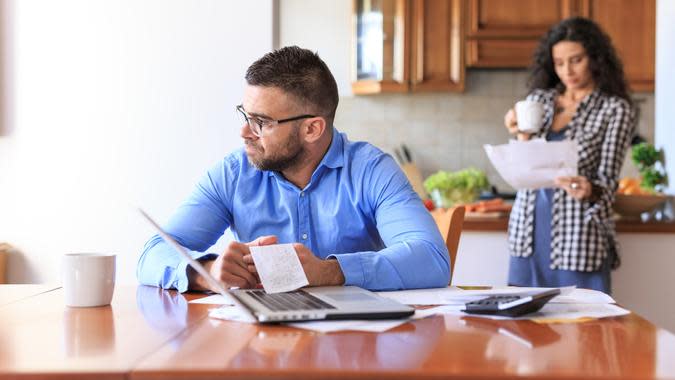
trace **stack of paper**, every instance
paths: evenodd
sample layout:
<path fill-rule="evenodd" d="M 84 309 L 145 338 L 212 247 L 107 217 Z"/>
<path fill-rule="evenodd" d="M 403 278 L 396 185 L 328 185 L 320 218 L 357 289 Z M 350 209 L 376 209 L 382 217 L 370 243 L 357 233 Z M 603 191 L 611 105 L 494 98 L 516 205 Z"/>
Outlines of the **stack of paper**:
<path fill-rule="evenodd" d="M 577 176 L 578 154 L 578 146 L 574 140 L 548 142 L 542 139 L 535 139 L 528 141 L 511 141 L 510 143 L 496 146 L 484 145 L 486 153 L 492 164 L 504 180 L 515 189 L 536 189 L 553 187 L 555 178 L 562 176 Z"/>
<path fill-rule="evenodd" d="M 440 306 L 425 310 L 425 313 L 438 314 L 451 314 L 496 319 L 508 319 L 553 320 L 558 321 L 585 318 L 598 318 L 619 316 L 628 314 L 631 312 L 614 304 L 614 299 L 605 293 L 588 289 L 578 289 L 574 287 L 561 288 L 561 294 L 550 301 L 538 312 L 514 318 L 510 317 L 472 314 L 462 312 L 465 303 L 490 296 L 496 295 L 513 294 L 529 292 L 535 290 L 543 290 L 547 288 L 499 287 L 482 290 L 464 290 L 454 287 L 435 289 L 398 291 L 390 292 L 380 292 L 379 295 L 410 305 L 426 305 L 435 304 Z"/>

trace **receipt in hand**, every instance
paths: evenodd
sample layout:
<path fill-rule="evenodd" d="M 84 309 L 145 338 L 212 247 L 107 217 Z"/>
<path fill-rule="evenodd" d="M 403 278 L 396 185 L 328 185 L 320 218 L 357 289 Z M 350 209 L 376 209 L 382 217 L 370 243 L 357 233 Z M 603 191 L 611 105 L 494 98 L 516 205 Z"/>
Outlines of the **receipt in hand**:
<path fill-rule="evenodd" d="M 270 294 L 275 293 L 286 292 L 298 289 L 309 284 L 307 278 L 294 248 L 292 244 L 277 244 L 279 245 L 257 246 L 252 246 L 250 249 L 255 266 L 260 278 L 265 291 Z"/>
<path fill-rule="evenodd" d="M 535 189 L 553 187 L 555 177 L 577 175 L 578 155 L 578 147 L 576 142 L 572 140 L 549 142 L 541 139 L 526 141 L 512 141 L 508 144 L 494 146 L 485 144 L 484 148 L 492 164 L 504 180 L 515 189 Z"/>

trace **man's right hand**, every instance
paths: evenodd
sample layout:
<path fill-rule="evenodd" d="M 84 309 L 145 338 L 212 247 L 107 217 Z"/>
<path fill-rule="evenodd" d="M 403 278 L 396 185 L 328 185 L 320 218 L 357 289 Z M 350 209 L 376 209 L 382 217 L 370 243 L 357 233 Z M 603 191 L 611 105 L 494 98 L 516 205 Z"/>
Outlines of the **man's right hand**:
<path fill-rule="evenodd" d="M 250 254 L 249 246 L 257 246 L 268 245 L 277 243 L 277 237 L 272 235 L 260 237 L 250 243 L 230 242 L 224 251 L 214 260 L 202 262 L 205 268 L 215 279 L 219 281 L 226 287 L 253 288 L 260 282 L 255 274 L 249 271 L 243 257 Z M 198 275 L 191 267 L 188 273 L 189 279 L 190 289 L 195 290 L 216 290 L 210 288 L 205 279 Z"/>

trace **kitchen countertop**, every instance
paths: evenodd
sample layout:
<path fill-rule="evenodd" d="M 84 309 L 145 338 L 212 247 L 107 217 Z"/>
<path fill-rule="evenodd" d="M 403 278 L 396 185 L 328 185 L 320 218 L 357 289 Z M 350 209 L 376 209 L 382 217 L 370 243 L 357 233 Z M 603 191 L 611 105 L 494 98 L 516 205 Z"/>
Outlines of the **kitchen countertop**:
<path fill-rule="evenodd" d="M 620 219 L 616 221 L 616 228 L 618 233 L 675 233 L 675 222 L 642 222 L 638 220 L 622 220 Z M 463 231 L 507 232 L 508 223 L 508 216 L 494 218 L 478 218 L 466 217 L 463 226 Z"/>

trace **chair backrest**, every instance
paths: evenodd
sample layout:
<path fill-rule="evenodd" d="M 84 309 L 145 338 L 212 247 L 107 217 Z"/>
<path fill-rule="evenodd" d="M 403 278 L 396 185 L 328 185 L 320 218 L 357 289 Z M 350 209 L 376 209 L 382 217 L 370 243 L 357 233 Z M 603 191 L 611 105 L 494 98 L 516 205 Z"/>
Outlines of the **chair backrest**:
<path fill-rule="evenodd" d="M 439 229 L 448 249 L 450 257 L 450 269 L 451 281 L 452 281 L 459 243 L 461 233 L 464 220 L 465 210 L 465 206 L 457 206 L 449 209 L 437 209 L 432 211 L 431 213 Z"/>

